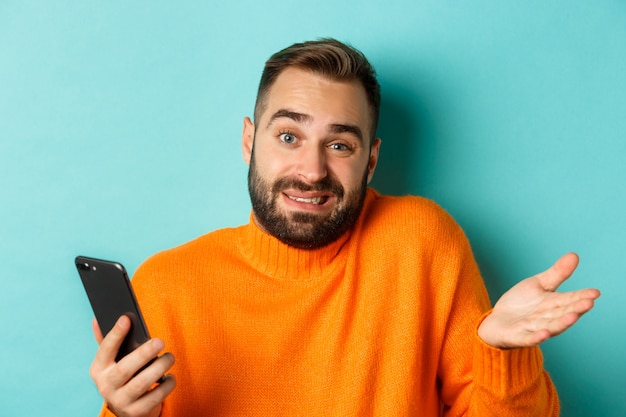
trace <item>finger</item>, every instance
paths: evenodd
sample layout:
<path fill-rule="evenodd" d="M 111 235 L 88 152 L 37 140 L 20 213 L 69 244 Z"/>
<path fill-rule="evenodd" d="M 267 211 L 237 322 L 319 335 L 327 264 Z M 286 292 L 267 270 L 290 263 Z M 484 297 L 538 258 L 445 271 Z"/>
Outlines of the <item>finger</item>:
<path fill-rule="evenodd" d="M 594 300 L 589 298 L 582 298 L 568 304 L 557 309 L 551 311 L 550 316 L 547 316 L 542 319 L 537 321 L 536 330 L 547 330 L 552 338 L 564 332 L 574 325 L 581 317 L 593 308 L 594 304 Z"/>
<path fill-rule="evenodd" d="M 162 383 L 147 392 L 130 405 L 127 410 L 130 414 L 128 415 L 144 415 L 146 410 L 152 410 L 160 406 L 166 398 L 174 389 L 176 385 L 176 381 L 173 375 L 167 375 L 164 379 Z"/>
<path fill-rule="evenodd" d="M 96 353 L 92 367 L 101 368 L 106 367 L 115 362 L 116 357 L 120 347 L 125 337 L 129 332 L 131 325 L 130 319 L 126 316 L 121 316 L 108 334 L 101 340 L 100 345 Z"/>
<path fill-rule="evenodd" d="M 125 388 L 129 397 L 136 399 L 141 397 L 152 388 L 154 387 L 155 383 L 163 378 L 162 383 L 167 379 L 162 377 L 170 370 L 174 363 L 174 356 L 170 353 L 165 353 L 136 375 L 126 384 Z"/>
<path fill-rule="evenodd" d="M 594 295 L 598 292 L 595 290 L 580 290 L 578 291 L 563 293 L 551 293 L 537 309 L 532 320 L 535 324 L 532 328 L 535 330 L 542 328 L 546 328 L 546 324 L 556 320 L 560 320 L 564 316 L 573 313 L 580 316 L 592 309 L 594 305 Z"/>
<path fill-rule="evenodd" d="M 163 341 L 157 338 L 149 340 L 127 355 L 118 362 L 116 367 L 111 371 L 110 378 L 110 382 L 115 386 L 121 386 L 125 384 L 143 367 L 149 362 L 158 356 L 158 355 L 164 347 Z M 163 370 L 161 374 L 148 383 L 148 387 L 160 377 L 164 372 Z M 147 391 L 147 388 L 142 391 Z"/>
<path fill-rule="evenodd" d="M 549 269 L 537 275 L 537 277 L 543 288 L 547 291 L 554 291 L 566 280 L 570 277 L 578 265 L 579 259 L 575 253 L 568 253 L 555 262 Z"/>
<path fill-rule="evenodd" d="M 574 325 L 582 315 L 575 312 L 570 312 L 565 314 L 546 323 L 545 328 L 546 331 L 549 332 L 550 337 L 554 337 L 560 335 Z"/>
<path fill-rule="evenodd" d="M 599 291 L 592 289 L 579 291 L 578 298 L 572 306 L 571 311 L 576 313 L 580 315 L 584 314 L 592 309 L 595 305 L 595 301 L 600 295 Z"/>
<path fill-rule="evenodd" d="M 95 338 L 98 344 L 100 344 L 103 338 L 103 336 L 99 325 L 96 318 L 93 318 L 92 323 L 92 328 L 94 335 Z"/>
<path fill-rule="evenodd" d="M 552 336 L 549 330 L 545 329 L 540 330 L 536 331 L 529 334 L 526 341 L 526 347 L 536 346 L 542 343 L 547 340 Z"/>
<path fill-rule="evenodd" d="M 579 290 L 570 291 L 564 292 L 553 292 L 546 295 L 544 303 L 546 309 L 555 308 L 561 307 L 573 304 L 580 300 L 587 299 L 596 299 L 599 293 L 596 289 L 581 289 Z"/>

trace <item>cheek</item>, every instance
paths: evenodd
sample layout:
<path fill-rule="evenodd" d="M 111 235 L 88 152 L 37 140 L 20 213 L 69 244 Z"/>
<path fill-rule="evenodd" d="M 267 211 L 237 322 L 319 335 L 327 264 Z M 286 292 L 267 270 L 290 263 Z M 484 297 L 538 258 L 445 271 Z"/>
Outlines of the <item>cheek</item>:
<path fill-rule="evenodd" d="M 266 181 L 270 183 L 281 177 L 287 176 L 287 171 L 284 166 L 279 159 L 269 155 L 265 154 L 262 162 L 257 159 L 255 161 L 256 170 L 258 175 Z"/>
<path fill-rule="evenodd" d="M 337 164 L 334 169 L 335 177 L 339 180 L 346 191 L 357 190 L 361 188 L 367 167 L 365 163 L 351 164 L 345 163 L 347 164 Z"/>
<path fill-rule="evenodd" d="M 288 177 L 294 174 L 297 156 L 292 154 L 281 152 L 270 147 L 267 147 L 259 151 L 259 155 L 263 155 L 262 160 L 256 159 L 256 161 L 259 173 L 266 179 L 275 179 L 283 177 Z"/>
<path fill-rule="evenodd" d="M 264 175 L 270 177 L 274 177 L 284 169 L 283 164 L 280 159 L 273 155 L 269 154 L 265 154 L 265 158 L 262 164 L 262 168 Z"/>
<path fill-rule="evenodd" d="M 258 173 L 265 177 L 267 172 L 271 169 L 272 161 L 274 160 L 274 156 L 271 154 L 269 149 L 257 138 L 253 149 L 253 156 L 256 169 Z"/>

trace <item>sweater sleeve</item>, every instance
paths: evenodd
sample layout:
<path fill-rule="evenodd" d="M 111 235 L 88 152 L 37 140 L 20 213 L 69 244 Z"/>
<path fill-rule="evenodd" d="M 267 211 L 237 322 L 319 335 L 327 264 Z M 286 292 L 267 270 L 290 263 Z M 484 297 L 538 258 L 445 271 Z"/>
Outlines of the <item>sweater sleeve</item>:
<path fill-rule="evenodd" d="M 455 254 L 447 253 L 448 259 L 455 259 L 453 267 L 447 267 L 445 281 L 450 297 L 447 306 L 445 331 L 440 359 L 439 370 L 444 417 L 555 417 L 559 415 L 559 405 L 557 393 L 549 377 L 543 368 L 543 358 L 539 347 L 504 350 L 491 347 L 482 341 L 477 334 L 478 324 L 489 314 L 491 306 L 485 286 L 465 235 L 458 229 L 456 242 L 453 246 Z"/>
<path fill-rule="evenodd" d="M 111 412 L 107 406 L 106 402 L 103 406 L 99 415 L 99 417 L 118 417 L 112 412 Z"/>
<path fill-rule="evenodd" d="M 547 373 L 543 368 L 543 358 L 539 347 L 504 350 L 491 347 L 482 341 L 476 333 L 474 337 L 473 364 L 474 388 L 470 416 L 483 416 L 494 415 L 503 416 L 558 416 L 560 407 L 556 390 Z"/>
<path fill-rule="evenodd" d="M 106 403 L 104 403 L 102 408 L 98 417 L 118 417 L 108 408 Z M 164 415 L 163 410 L 160 415 L 162 416 Z"/>

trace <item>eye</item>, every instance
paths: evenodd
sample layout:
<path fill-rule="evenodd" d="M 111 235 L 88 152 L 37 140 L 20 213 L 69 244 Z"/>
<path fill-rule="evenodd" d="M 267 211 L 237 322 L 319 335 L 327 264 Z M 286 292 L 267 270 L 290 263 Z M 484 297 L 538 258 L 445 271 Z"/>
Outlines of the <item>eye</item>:
<path fill-rule="evenodd" d="M 328 145 L 328 147 L 329 149 L 338 151 L 342 152 L 346 152 L 351 151 L 351 147 L 343 143 L 336 142 Z"/>
<path fill-rule="evenodd" d="M 284 132 L 279 135 L 279 139 L 284 143 L 288 144 L 292 144 L 296 142 L 297 140 L 296 136 L 293 133 L 289 132 Z"/>

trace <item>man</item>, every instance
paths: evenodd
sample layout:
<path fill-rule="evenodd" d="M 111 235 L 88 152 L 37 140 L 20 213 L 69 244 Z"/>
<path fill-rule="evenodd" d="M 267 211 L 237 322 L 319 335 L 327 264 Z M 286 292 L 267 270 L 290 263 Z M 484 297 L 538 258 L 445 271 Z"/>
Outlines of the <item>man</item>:
<path fill-rule="evenodd" d="M 249 224 L 237 228 L 218 230 L 147 260 L 132 280 L 152 334 L 159 335 L 117 363 L 115 356 L 130 323 L 124 316 L 104 339 L 94 321 L 94 330 L 100 345 L 90 371 L 106 402 L 101 415 L 134 416 L 501 416 L 558 416 L 558 394 L 543 369 L 539 343 L 564 331 L 592 307 L 600 292 L 590 289 L 558 294 L 554 291 L 576 268 L 577 256 L 566 254 L 552 268 L 513 287 L 492 308 L 466 238 L 453 220 L 434 203 L 419 197 L 383 197 L 368 187 L 377 163 L 381 140 L 375 137 L 381 97 L 373 69 L 360 52 L 332 39 L 292 45 L 268 59 L 261 79 L 253 122 L 245 117 L 242 138 L 244 160 L 249 164 L 249 188 L 253 209 Z M 135 377 L 135 372 L 166 348 L 170 350 Z"/>

